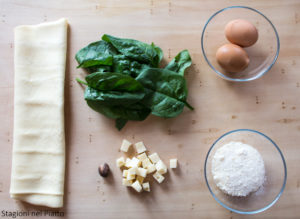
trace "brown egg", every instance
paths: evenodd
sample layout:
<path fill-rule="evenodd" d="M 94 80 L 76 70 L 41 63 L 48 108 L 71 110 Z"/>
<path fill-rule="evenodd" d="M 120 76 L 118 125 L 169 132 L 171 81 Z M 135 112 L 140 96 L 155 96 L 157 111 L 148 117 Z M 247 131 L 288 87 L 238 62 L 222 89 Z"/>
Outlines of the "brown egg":
<path fill-rule="evenodd" d="M 226 37 L 231 43 L 236 44 L 243 47 L 248 47 L 254 44 L 255 44 L 258 39 L 258 32 L 255 26 L 251 23 L 245 20 L 239 19 L 238 19 L 230 21 L 226 26 L 225 29 L 225 33 Z"/>
<path fill-rule="evenodd" d="M 242 71 L 248 66 L 250 60 L 249 59 L 248 55 L 244 49 L 237 45 L 233 44 L 225 44 L 218 49 L 216 55 L 217 60 L 220 66 L 227 71 L 230 72 L 234 73 Z"/>

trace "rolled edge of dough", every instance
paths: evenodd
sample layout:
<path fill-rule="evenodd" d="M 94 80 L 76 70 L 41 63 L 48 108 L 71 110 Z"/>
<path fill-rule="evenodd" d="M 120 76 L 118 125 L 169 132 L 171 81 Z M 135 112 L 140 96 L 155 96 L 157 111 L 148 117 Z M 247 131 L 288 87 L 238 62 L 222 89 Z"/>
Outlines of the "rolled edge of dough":
<path fill-rule="evenodd" d="M 11 194 L 11 198 L 26 202 L 34 205 L 45 206 L 53 208 L 59 208 L 63 207 L 63 195 L 59 195 L 41 194 Z"/>

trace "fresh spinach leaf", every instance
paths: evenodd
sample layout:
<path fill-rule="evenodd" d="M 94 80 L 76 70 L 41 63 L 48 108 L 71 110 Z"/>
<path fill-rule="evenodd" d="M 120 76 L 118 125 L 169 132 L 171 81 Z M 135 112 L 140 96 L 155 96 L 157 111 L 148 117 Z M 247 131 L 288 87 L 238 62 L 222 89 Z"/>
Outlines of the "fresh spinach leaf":
<path fill-rule="evenodd" d="M 153 43 L 151 45 L 132 39 L 123 39 L 104 34 L 102 40 L 90 44 L 79 51 L 75 57 L 80 67 L 84 68 L 90 73 L 86 78 L 86 82 L 76 78 L 78 82 L 87 86 L 84 95 L 86 101 L 90 108 L 106 116 L 106 117 L 115 119 L 115 125 L 118 130 L 121 130 L 129 120 L 143 121 L 151 113 L 157 116 L 168 118 L 178 116 L 183 110 L 184 106 L 194 109 L 186 102 L 187 96 L 186 80 L 183 78 L 185 69 L 191 65 L 191 59 L 187 50 L 182 51 L 163 69 L 158 68 L 163 57 L 163 53 L 161 49 Z"/>
<path fill-rule="evenodd" d="M 91 100 L 96 101 L 104 105 L 114 106 L 115 105 L 124 105 L 126 106 L 137 102 L 142 99 L 145 95 L 143 86 L 137 81 L 133 78 L 129 76 L 118 73 L 102 72 L 96 72 L 86 76 L 86 81 L 88 86 L 85 91 L 85 100 Z"/>
<path fill-rule="evenodd" d="M 159 67 L 159 64 L 163 58 L 163 52 L 161 48 L 157 46 L 152 42 L 151 46 L 155 49 L 158 55 L 155 57 L 155 59 L 154 63 L 157 63 L 152 67 Z"/>
<path fill-rule="evenodd" d="M 149 64 L 153 67 L 158 67 L 162 56 L 162 52 L 160 48 L 156 47 L 154 44 L 152 45 L 147 44 L 140 41 L 135 40 L 131 39 L 124 39 L 115 37 L 105 34 L 102 36 L 102 40 L 112 44 L 118 51 L 124 55 L 129 58 L 140 62 L 143 63 Z"/>
<path fill-rule="evenodd" d="M 145 88 L 145 92 L 146 92 L 145 98 L 141 101 L 146 107 L 150 107 L 151 111 L 153 115 L 165 118 L 171 118 L 175 117 L 180 114 L 183 110 L 185 103 L 165 94 L 151 90 L 152 89 Z"/>
<path fill-rule="evenodd" d="M 113 91 L 101 91 L 88 86 L 85 91 L 84 96 L 85 100 L 91 100 L 96 101 L 102 104 L 103 105 L 113 106 L 118 105 L 122 105 L 127 106 L 142 100 L 145 95 L 146 94 L 142 91 L 136 92 Z"/>
<path fill-rule="evenodd" d="M 144 70 L 152 67 L 150 66 L 145 64 L 141 64 L 135 61 L 133 61 L 130 66 L 130 68 L 131 76 L 135 78 Z"/>
<path fill-rule="evenodd" d="M 97 66 L 93 66 L 85 68 L 89 73 L 100 72 L 113 72 L 112 70 L 112 66 L 104 65 L 95 65 Z"/>
<path fill-rule="evenodd" d="M 128 92 L 143 91 L 143 87 L 140 82 L 129 76 L 120 73 L 102 72 L 96 72 L 86 76 L 86 80 L 89 87 L 102 91 L 124 91 Z"/>
<path fill-rule="evenodd" d="M 172 71 L 164 69 L 154 68 L 149 68 L 142 72 L 136 79 L 138 81 L 143 85 L 146 94 L 142 101 L 145 106 L 151 109 L 152 113 L 157 116 L 164 117 L 168 118 L 175 117 L 181 113 L 185 105 L 190 108 L 190 105 L 186 103 L 187 93 L 186 82 L 184 78 L 180 75 Z"/>
<path fill-rule="evenodd" d="M 128 121 L 127 119 L 126 119 L 119 118 L 115 120 L 115 126 L 119 131 L 125 126 Z"/>
<path fill-rule="evenodd" d="M 131 76 L 130 68 L 131 62 L 127 57 L 122 54 L 118 54 L 113 57 L 113 60 L 112 71 L 118 73 L 120 73 Z"/>
<path fill-rule="evenodd" d="M 83 48 L 77 52 L 75 58 L 77 61 L 79 65 L 78 64 L 77 68 L 83 67 L 81 68 L 86 68 L 101 65 L 112 65 L 113 63 L 113 55 L 117 54 L 117 51 L 111 44 L 101 40 L 101 41 L 94 42 Z"/>
<path fill-rule="evenodd" d="M 185 69 L 189 67 L 191 65 L 192 61 L 188 51 L 186 50 L 184 50 L 177 54 L 175 58 L 169 62 L 169 63 L 165 68 L 165 69 L 173 71 L 178 73 L 183 76 L 184 76 Z"/>
<path fill-rule="evenodd" d="M 130 120 L 141 121 L 147 118 L 147 117 L 150 113 L 152 111 L 139 103 L 136 103 L 129 106 L 118 105 L 114 106 L 109 106 L 103 105 L 99 102 L 91 100 L 87 100 L 87 105 L 88 103 L 89 107 L 98 112 L 104 115 L 109 118 L 116 119 L 125 119 Z"/>
<path fill-rule="evenodd" d="M 113 62 L 112 71 L 115 72 L 124 74 L 129 75 L 133 77 L 136 77 L 143 69 L 148 68 L 151 66 L 149 65 L 140 63 L 134 60 L 129 59 L 129 58 L 124 55 L 117 55 L 113 56 Z"/>

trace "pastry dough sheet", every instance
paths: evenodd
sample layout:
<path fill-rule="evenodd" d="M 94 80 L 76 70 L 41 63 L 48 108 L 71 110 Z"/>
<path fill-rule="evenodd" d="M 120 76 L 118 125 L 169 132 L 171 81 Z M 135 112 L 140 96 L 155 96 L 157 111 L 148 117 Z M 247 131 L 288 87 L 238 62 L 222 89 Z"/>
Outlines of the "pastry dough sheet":
<path fill-rule="evenodd" d="M 14 98 L 14 134 L 12 168 L 10 193 L 12 198 L 20 200 L 36 205 L 41 205 L 59 209 L 63 204 L 65 167 L 65 144 L 64 121 L 64 85 L 67 42 L 67 20 L 63 18 L 57 21 L 44 23 L 36 25 L 29 25 L 19 26 L 15 28 L 15 48 L 14 61 L 15 75 Z"/>

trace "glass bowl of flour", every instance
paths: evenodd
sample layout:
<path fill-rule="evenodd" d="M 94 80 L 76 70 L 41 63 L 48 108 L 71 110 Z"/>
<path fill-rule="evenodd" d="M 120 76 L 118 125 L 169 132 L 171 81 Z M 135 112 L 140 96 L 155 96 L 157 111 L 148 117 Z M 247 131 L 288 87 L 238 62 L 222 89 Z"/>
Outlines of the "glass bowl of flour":
<path fill-rule="evenodd" d="M 229 132 L 221 136 L 210 148 L 206 157 L 204 169 L 205 179 L 209 190 L 216 201 L 224 207 L 231 211 L 241 214 L 254 214 L 259 213 L 269 208 L 276 203 L 283 191 L 286 183 L 287 175 L 286 163 L 282 153 L 274 141 L 262 133 L 254 130 L 246 129 L 237 129 Z"/>

